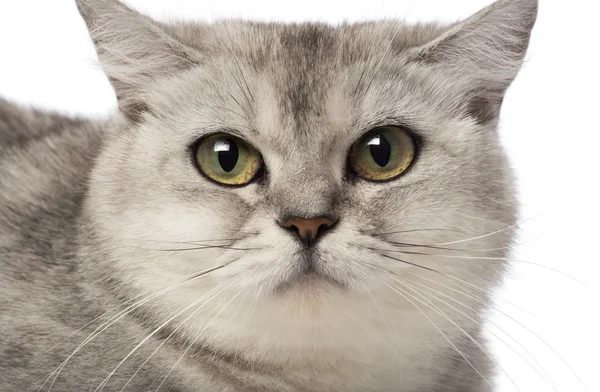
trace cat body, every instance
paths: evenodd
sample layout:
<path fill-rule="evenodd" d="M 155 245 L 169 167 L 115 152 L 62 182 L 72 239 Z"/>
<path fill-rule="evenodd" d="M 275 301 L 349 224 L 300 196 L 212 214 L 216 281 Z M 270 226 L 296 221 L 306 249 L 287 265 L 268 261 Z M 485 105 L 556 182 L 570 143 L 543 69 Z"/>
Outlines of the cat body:
<path fill-rule="evenodd" d="M 267 24 L 231 21 L 208 25 L 192 23 L 163 24 L 150 19 L 114 0 L 77 1 L 97 49 L 99 58 L 118 96 L 120 112 L 110 121 L 70 119 L 0 101 L 0 260 L 2 271 L 0 278 L 0 391 L 118 391 L 481 391 L 492 390 L 494 367 L 480 327 L 493 290 L 502 280 L 517 220 L 512 174 L 497 136 L 497 121 L 503 95 L 520 68 L 536 15 L 536 1 L 500 0 L 467 20 L 450 25 L 407 25 L 400 22 L 374 22 L 334 27 L 322 24 Z M 400 129 L 414 140 L 414 159 L 402 174 L 388 181 L 367 181 L 348 166 L 348 152 L 369 130 L 388 126 Z M 261 169 L 244 186 L 220 185 L 198 164 L 197 145 L 216 133 L 242 139 L 261 153 Z M 302 242 L 286 222 L 320 219 L 330 223 L 323 235 L 321 225 L 310 243 Z"/>

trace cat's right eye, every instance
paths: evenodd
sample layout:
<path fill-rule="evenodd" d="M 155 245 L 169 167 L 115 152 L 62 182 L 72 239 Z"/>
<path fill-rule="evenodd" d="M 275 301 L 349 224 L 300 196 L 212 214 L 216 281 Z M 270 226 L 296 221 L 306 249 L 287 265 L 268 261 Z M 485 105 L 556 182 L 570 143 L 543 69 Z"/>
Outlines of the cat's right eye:
<path fill-rule="evenodd" d="M 198 167 L 205 176 L 221 184 L 228 185 L 240 186 L 248 184 L 256 177 L 260 170 L 262 165 L 262 157 L 260 153 L 248 143 L 237 137 L 223 133 L 211 135 L 199 141 L 195 149 L 195 160 Z"/>

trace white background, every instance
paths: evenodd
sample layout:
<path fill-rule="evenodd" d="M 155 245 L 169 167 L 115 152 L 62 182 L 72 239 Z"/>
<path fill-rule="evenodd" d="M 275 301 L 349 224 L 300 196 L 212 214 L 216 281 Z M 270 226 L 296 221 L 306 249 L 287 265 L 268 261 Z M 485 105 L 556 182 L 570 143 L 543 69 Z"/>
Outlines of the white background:
<path fill-rule="evenodd" d="M 578 376 L 589 392 L 600 392 L 599 294 L 600 192 L 600 128 L 598 114 L 600 107 L 600 65 L 597 56 L 600 35 L 594 1 L 542 0 L 538 21 L 525 67 L 509 92 L 502 113 L 501 134 L 519 178 L 523 223 L 520 244 L 516 250 L 514 267 L 505 285 L 497 294 L 498 300 L 488 328 L 510 346 L 491 336 L 498 361 L 504 370 L 497 378 L 498 391 L 567 392 L 585 391 Z M 84 26 L 71 0 L 0 0 L 0 95 L 25 103 L 80 115 L 107 116 L 115 110 L 116 104 L 112 89 L 101 71 L 94 66 L 95 55 Z M 129 0 L 135 7 L 161 19 L 172 17 L 211 20 L 223 16 L 267 20 L 317 20 L 333 22 L 398 17 L 412 21 L 437 19 L 451 21 L 468 15 L 487 4 L 490 0 L 335 0 L 272 1 L 264 0 Z M 499 331 L 498 326 L 510 334 L 515 340 Z M 543 379 L 549 375 L 554 387 Z"/>

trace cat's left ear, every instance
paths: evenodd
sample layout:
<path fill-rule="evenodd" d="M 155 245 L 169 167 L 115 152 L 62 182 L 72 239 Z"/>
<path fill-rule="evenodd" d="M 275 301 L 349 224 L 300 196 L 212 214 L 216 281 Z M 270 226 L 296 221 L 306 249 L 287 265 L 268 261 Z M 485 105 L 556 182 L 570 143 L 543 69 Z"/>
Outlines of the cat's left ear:
<path fill-rule="evenodd" d="M 77 7 L 87 26 L 96 49 L 100 63 L 115 90 L 121 111 L 132 121 L 137 121 L 149 108 L 146 103 L 145 94 L 154 81 L 172 73 L 197 65 L 200 61 L 200 54 L 179 40 L 162 24 L 132 9 L 118 0 L 76 0 Z"/>
<path fill-rule="evenodd" d="M 434 73 L 443 77 L 446 85 L 456 93 L 461 94 L 461 99 L 467 106 L 463 109 L 481 123 L 485 123 L 497 118 L 505 92 L 519 72 L 529 45 L 530 38 L 537 16 L 538 0 L 499 0 L 469 18 L 452 26 L 449 30 L 429 43 L 411 50 L 414 61 L 431 67 Z"/>

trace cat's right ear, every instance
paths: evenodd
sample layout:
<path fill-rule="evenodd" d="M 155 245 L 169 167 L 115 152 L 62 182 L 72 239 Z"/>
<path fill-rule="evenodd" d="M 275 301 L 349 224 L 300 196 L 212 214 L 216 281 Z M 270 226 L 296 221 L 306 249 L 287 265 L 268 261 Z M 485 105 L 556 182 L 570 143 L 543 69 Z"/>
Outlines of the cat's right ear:
<path fill-rule="evenodd" d="M 144 99 L 147 89 L 154 81 L 171 73 L 191 67 L 199 63 L 200 58 L 198 53 L 175 38 L 158 22 L 134 10 L 117 0 L 76 0 L 77 7 L 87 26 L 97 52 L 100 63 L 116 93 L 120 110 L 131 120 L 135 122 L 146 112 L 150 110 Z"/>

